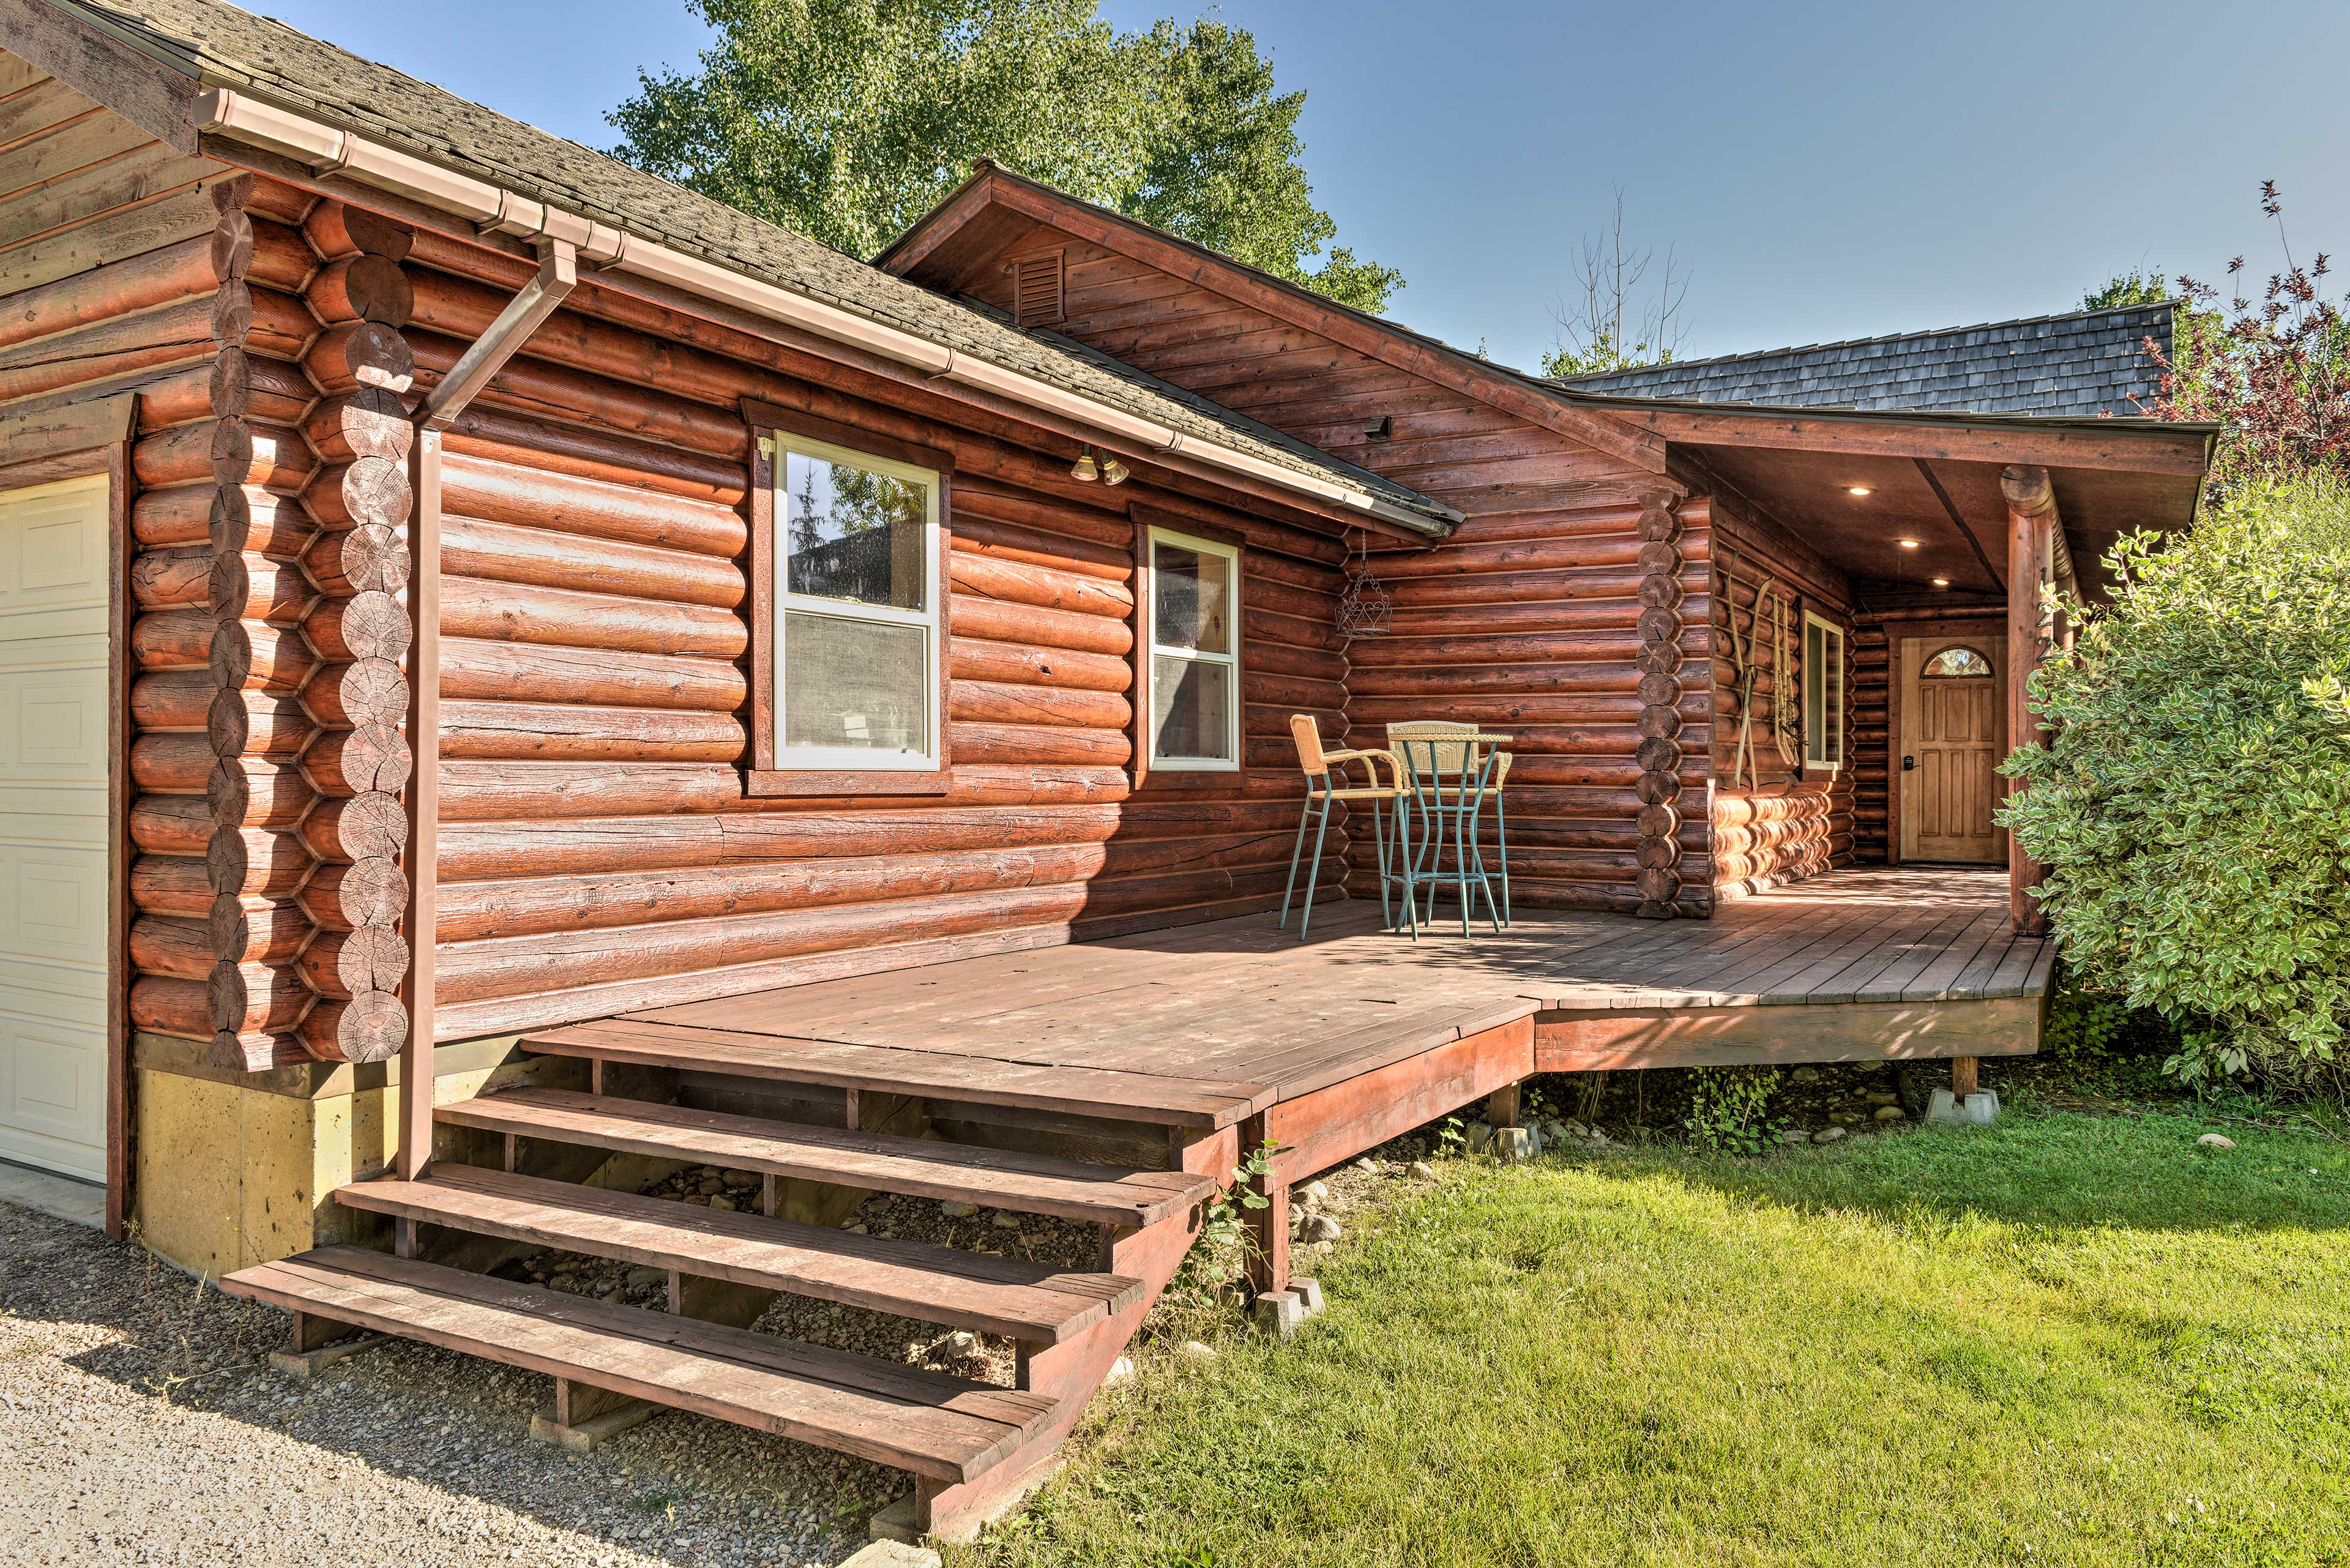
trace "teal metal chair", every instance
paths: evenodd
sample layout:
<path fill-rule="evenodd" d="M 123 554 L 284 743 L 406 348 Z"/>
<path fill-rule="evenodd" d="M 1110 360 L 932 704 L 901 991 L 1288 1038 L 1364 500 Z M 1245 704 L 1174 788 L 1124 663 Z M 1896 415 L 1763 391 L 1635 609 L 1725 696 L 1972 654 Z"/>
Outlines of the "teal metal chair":
<path fill-rule="evenodd" d="M 1473 723 L 1432 720 L 1391 723 L 1386 727 L 1392 748 L 1403 755 L 1404 784 L 1411 804 L 1408 814 L 1419 824 L 1419 852 L 1430 858 L 1424 873 L 1414 856 L 1406 876 L 1426 888 L 1430 906 L 1425 920 L 1432 925 L 1436 888 L 1445 880 L 1440 863 L 1448 836 L 1454 854 L 1454 880 L 1461 899 L 1464 935 L 1468 935 L 1472 892 L 1482 896 L 1496 932 L 1511 922 L 1503 784 L 1511 766 L 1511 753 L 1496 749 L 1511 737 L 1484 733 Z M 1489 872 L 1483 859 L 1481 827 L 1484 806 L 1491 801 L 1497 828 L 1497 867 Z"/>
<path fill-rule="evenodd" d="M 1315 857 L 1311 864 L 1300 929 L 1301 942 L 1307 934 L 1330 809 L 1335 802 L 1370 802 L 1378 856 L 1383 924 L 1394 926 L 1389 896 L 1391 885 L 1401 884 L 1405 917 L 1417 937 L 1417 906 L 1409 874 L 1409 857 L 1403 838 L 1405 790 L 1401 763 L 1390 751 L 1372 749 L 1325 751 L 1313 716 L 1295 713 L 1289 722 L 1308 791 L 1296 834 L 1278 928 L 1284 930 L 1308 821 L 1315 825 Z M 1360 762 L 1369 781 L 1367 785 L 1349 785 L 1340 764 Z M 1382 805 L 1392 801 L 1398 841 L 1392 855 Z M 1378 762 L 1387 763 L 1390 784 L 1380 784 Z"/>

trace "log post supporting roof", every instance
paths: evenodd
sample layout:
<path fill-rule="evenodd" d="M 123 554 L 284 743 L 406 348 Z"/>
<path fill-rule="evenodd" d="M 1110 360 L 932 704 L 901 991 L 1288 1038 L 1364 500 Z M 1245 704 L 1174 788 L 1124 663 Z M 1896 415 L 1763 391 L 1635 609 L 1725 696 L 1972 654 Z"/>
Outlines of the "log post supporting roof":
<path fill-rule="evenodd" d="M 2062 535 L 2057 500 L 2046 469 L 2020 464 L 2003 470 L 2001 483 L 2008 512 L 2007 679 L 2008 751 L 2012 753 L 2043 742 L 2043 729 L 2029 701 L 2030 679 L 2046 655 L 2050 641 L 2049 620 L 2041 594 L 2053 578 L 2055 542 Z M 2012 832 L 2009 836 L 2009 915 L 2017 934 L 2044 930 L 2046 919 L 2032 891 L 2044 879 L 2044 867 L 2033 860 Z M 2011 794 L 2021 787 L 2011 783 Z"/>

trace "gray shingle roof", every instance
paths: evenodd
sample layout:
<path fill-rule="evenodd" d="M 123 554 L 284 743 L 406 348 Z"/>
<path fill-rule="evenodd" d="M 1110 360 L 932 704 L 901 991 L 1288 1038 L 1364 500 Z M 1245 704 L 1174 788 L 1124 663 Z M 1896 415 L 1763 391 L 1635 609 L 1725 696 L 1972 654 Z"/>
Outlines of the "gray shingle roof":
<path fill-rule="evenodd" d="M 784 229 L 293 29 L 217 0 L 48 0 L 61 11 L 80 15 L 193 78 L 276 100 L 297 112 L 740 273 L 845 309 L 1101 403 L 1300 472 L 1313 472 L 1431 519 L 1435 533 L 1458 514 L 1414 491 L 1120 365 L 1114 373 L 1093 359 Z"/>
<path fill-rule="evenodd" d="M 2172 304 L 2161 303 L 1746 354 L 1559 379 L 1557 385 L 1592 393 L 1783 406 L 2076 417 L 2130 417 L 2150 412 L 2160 372 L 2144 349 L 2149 337 L 2168 355 L 2172 349 Z"/>

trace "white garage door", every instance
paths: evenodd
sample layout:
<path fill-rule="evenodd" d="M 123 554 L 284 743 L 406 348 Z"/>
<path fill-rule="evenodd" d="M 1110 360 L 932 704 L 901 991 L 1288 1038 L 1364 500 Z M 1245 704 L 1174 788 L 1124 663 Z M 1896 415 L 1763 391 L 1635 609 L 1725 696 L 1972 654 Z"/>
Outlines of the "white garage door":
<path fill-rule="evenodd" d="M 107 927 L 109 535 L 107 480 L 100 476 L 0 493 L 0 1157 L 100 1180 L 105 1177 Z"/>

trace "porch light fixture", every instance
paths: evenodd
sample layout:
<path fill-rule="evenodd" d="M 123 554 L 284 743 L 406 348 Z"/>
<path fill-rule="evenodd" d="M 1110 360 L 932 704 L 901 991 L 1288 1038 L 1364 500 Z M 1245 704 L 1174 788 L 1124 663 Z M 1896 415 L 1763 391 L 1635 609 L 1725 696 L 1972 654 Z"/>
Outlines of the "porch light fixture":
<path fill-rule="evenodd" d="M 1848 486 L 1847 490 L 1849 494 L 1855 497 L 1866 497 L 1871 493 L 1870 488 L 1864 486 Z"/>
<path fill-rule="evenodd" d="M 1921 542 L 1916 539 L 1903 538 L 1898 541 L 1900 547 L 1908 550 L 1919 549 Z"/>
<path fill-rule="evenodd" d="M 1092 449 L 1088 445 L 1081 447 L 1080 454 L 1069 471 L 1071 478 L 1081 483 L 1093 483 L 1098 478 L 1098 472 Z"/>
<path fill-rule="evenodd" d="M 1933 586 L 1941 588 L 1948 588 L 1950 585 L 1949 578 L 1938 576 L 1932 579 Z"/>
<path fill-rule="evenodd" d="M 1101 467 L 1103 482 L 1107 486 L 1115 487 L 1125 483 L 1129 476 L 1129 471 L 1114 456 L 1105 454 Z"/>

